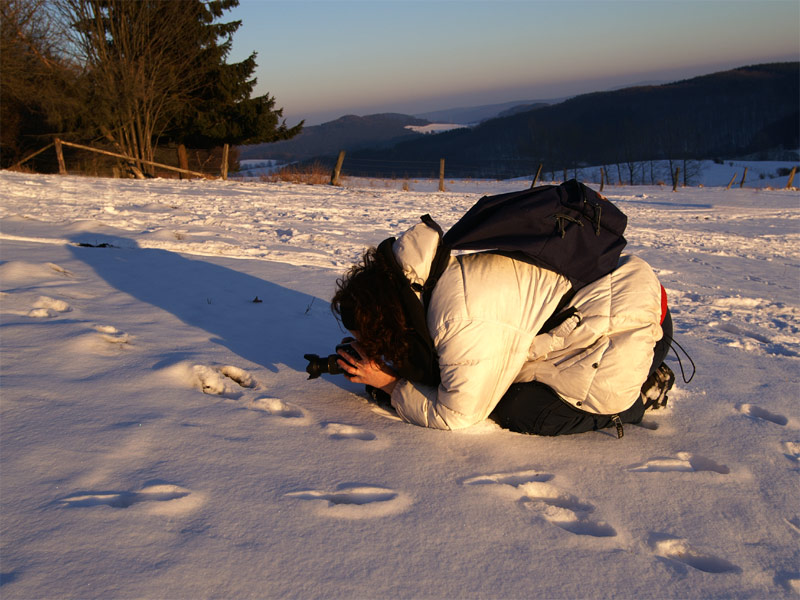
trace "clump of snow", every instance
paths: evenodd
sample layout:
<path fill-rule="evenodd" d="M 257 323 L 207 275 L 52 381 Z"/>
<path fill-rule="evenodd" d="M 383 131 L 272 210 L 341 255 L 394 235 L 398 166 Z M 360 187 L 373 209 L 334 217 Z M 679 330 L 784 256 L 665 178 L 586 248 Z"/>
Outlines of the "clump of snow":
<path fill-rule="evenodd" d="M 4 598 L 489 597 L 682 597 L 793 598 L 800 588 L 800 510 L 797 503 L 800 466 L 800 289 L 800 193 L 786 189 L 726 188 L 729 171 L 704 188 L 606 186 L 604 193 L 628 215 L 628 250 L 651 262 L 668 293 L 678 341 L 692 357 L 698 371 L 689 385 L 680 376 L 692 370 L 686 358 L 667 360 L 679 378 L 666 408 L 648 413 L 641 427 L 627 425 L 621 441 L 609 430 L 556 439 L 513 434 L 488 421 L 462 432 L 440 432 L 406 424 L 339 375 L 308 381 L 303 353 L 329 354 L 343 336 L 328 308 L 336 279 L 367 247 L 401 231 L 429 212 L 446 230 L 482 195 L 527 188 L 531 181 L 448 180 L 446 193 L 435 192 L 437 182 L 412 182 L 407 193 L 394 181 L 350 180 L 347 188 L 236 181 L 121 180 L 0 173 L 0 477 L 0 581 Z"/>

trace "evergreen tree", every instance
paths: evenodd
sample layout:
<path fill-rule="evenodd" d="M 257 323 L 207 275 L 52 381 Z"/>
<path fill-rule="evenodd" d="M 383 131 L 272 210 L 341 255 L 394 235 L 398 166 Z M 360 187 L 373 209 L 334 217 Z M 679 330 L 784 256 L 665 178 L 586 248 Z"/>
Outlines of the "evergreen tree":
<path fill-rule="evenodd" d="M 257 81 L 252 75 L 257 65 L 255 52 L 242 62 L 228 64 L 226 60 L 231 48 L 233 35 L 242 22 L 214 23 L 224 12 L 238 5 L 239 0 L 216 0 L 201 4 L 202 16 L 198 21 L 195 41 L 199 47 L 195 69 L 199 84 L 171 125 L 166 135 L 170 140 L 192 147 L 208 149 L 226 143 L 237 145 L 270 142 L 288 139 L 298 134 L 302 128 L 302 123 L 290 128 L 282 118 L 282 109 L 275 109 L 275 99 L 268 94 L 250 98 Z"/>

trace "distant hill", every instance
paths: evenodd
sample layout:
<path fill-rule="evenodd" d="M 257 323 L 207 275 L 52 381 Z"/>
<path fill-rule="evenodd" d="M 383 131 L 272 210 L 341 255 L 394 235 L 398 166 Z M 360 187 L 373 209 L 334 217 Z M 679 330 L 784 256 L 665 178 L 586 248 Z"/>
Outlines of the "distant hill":
<path fill-rule="evenodd" d="M 299 135 L 287 141 L 239 147 L 239 159 L 274 159 L 280 161 L 301 161 L 311 158 L 336 156 L 340 150 L 352 151 L 360 149 L 389 147 L 399 142 L 409 140 L 431 131 L 452 129 L 453 127 L 433 127 L 436 124 L 472 125 L 497 116 L 548 105 L 548 101 L 516 101 L 482 106 L 454 108 L 415 115 L 388 113 L 361 116 L 349 115 L 318 125 L 305 127 Z"/>
<path fill-rule="evenodd" d="M 377 148 L 391 146 L 401 141 L 424 135 L 405 126 L 424 126 L 431 123 L 427 120 L 405 114 L 386 113 L 366 116 L 348 115 L 327 123 L 307 127 L 296 137 L 286 141 L 245 146 L 239 147 L 239 159 L 254 159 L 265 158 L 289 161 L 302 160 L 320 156 L 336 156 L 340 150 L 350 151 L 366 147 Z"/>
<path fill-rule="evenodd" d="M 510 110 L 515 110 L 524 106 L 540 106 L 558 103 L 565 99 L 561 98 L 554 100 L 524 100 L 470 107 L 453 108 L 417 114 L 416 116 L 434 122 L 453 123 L 465 125 L 473 125 L 497 117 Z"/>
<path fill-rule="evenodd" d="M 528 112 L 528 111 L 549 106 L 549 104 L 543 103 L 534 103 L 530 104 L 518 105 L 503 111 L 499 113 L 496 117 L 503 117 L 510 116 L 524 112 Z"/>
<path fill-rule="evenodd" d="M 426 164 L 430 167 L 415 167 L 408 175 L 422 176 L 436 173 L 440 158 L 446 158 L 448 175 L 457 176 L 510 176 L 529 174 L 541 162 L 547 170 L 648 160 L 750 156 L 779 148 L 796 150 L 800 143 L 800 62 L 748 66 L 664 85 L 635 87 L 578 96 L 560 103 L 489 120 L 471 129 L 461 129 L 402 142 L 391 148 L 355 152 L 345 170 L 354 175 L 353 164 L 383 165 L 387 173 L 396 173 L 399 165 Z M 372 171 L 364 174 L 382 175 L 374 165 Z"/>

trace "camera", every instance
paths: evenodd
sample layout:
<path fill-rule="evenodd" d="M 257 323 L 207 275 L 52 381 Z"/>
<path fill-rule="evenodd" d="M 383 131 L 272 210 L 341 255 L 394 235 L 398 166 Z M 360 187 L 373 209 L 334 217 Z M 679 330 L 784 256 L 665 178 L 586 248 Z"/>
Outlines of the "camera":
<path fill-rule="evenodd" d="M 342 360 L 347 362 L 340 354 L 335 353 L 325 357 L 321 357 L 315 354 L 305 354 L 304 357 L 308 362 L 306 371 L 309 375 L 308 379 L 314 379 L 325 373 L 334 374 L 342 374 L 346 372 L 338 365 L 337 360 Z M 360 360 L 361 356 L 357 352 L 350 343 L 341 343 L 334 348 L 338 351 L 341 350 L 355 359 Z"/>

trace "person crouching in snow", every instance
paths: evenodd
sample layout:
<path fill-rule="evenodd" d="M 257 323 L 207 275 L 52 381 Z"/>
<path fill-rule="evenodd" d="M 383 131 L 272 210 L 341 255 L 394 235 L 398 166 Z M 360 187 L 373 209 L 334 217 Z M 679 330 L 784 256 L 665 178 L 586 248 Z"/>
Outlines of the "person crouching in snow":
<path fill-rule="evenodd" d="M 440 384 L 435 386 L 400 376 L 414 349 L 408 342 L 409 327 L 393 279 L 400 276 L 376 248 L 372 248 L 339 280 L 330 308 L 355 339 L 352 345 L 363 359 L 359 360 L 343 353 L 339 365 L 351 381 L 385 391 L 398 415 L 405 421 L 425 427 L 449 430 L 466 428 L 488 418 L 515 432 L 552 436 L 597 430 L 614 425 L 622 436 L 622 423 L 640 423 L 646 408 L 662 406 L 675 377 L 663 362 L 670 348 L 672 323 L 662 288 L 651 267 L 640 258 L 623 254 L 616 269 L 572 294 L 568 278 L 510 253 L 483 252 L 450 257 L 429 298 L 426 319 L 438 362 Z M 439 241 L 439 234 L 422 222 L 404 233 L 392 246 L 393 255 L 410 284 L 425 284 Z M 554 313 L 562 316 L 551 326 Z"/>

